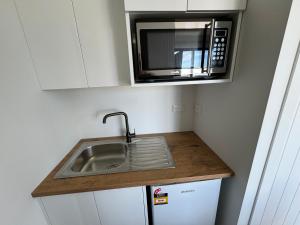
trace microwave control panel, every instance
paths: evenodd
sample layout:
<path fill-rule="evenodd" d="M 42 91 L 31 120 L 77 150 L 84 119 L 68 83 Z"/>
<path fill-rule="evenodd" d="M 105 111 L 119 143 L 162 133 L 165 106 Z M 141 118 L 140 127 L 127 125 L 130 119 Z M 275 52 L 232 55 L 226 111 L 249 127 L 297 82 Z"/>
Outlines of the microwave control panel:
<path fill-rule="evenodd" d="M 218 21 L 218 20 L 214 22 L 214 28 L 212 32 L 212 39 L 210 53 L 211 53 L 210 62 L 210 73 L 213 74 L 222 74 L 226 73 L 227 69 L 228 60 L 227 59 L 228 55 L 228 51 L 230 48 L 229 44 L 230 42 L 231 29 L 232 25 L 232 21 Z"/>
<path fill-rule="evenodd" d="M 213 46 L 212 51 L 211 66 L 214 67 L 224 67 L 225 63 L 226 52 L 227 48 L 227 36 L 228 30 L 226 29 L 215 29 L 214 32 L 213 42 L 212 44 Z"/>

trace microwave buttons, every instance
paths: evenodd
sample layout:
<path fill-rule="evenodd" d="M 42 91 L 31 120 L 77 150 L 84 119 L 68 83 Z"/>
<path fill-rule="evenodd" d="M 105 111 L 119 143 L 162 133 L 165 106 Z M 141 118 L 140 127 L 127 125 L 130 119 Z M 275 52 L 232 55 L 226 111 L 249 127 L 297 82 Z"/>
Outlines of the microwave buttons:
<path fill-rule="evenodd" d="M 215 37 L 214 39 L 212 51 L 211 66 L 216 68 L 221 67 L 219 68 L 224 67 L 225 61 L 225 56 L 226 44 L 227 38 L 225 37 Z"/>
<path fill-rule="evenodd" d="M 225 66 L 225 56 L 227 43 L 228 35 L 227 37 L 227 32 L 224 32 L 224 29 L 221 29 L 217 28 L 216 32 L 215 30 L 212 46 L 212 51 L 211 66 L 215 68 L 221 68 Z M 220 32 L 221 31 L 223 32 Z"/>

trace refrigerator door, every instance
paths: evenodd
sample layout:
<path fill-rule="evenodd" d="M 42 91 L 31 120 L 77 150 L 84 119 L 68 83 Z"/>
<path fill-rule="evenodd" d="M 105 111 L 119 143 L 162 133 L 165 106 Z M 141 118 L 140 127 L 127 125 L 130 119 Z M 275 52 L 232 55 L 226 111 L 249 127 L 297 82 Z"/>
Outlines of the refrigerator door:
<path fill-rule="evenodd" d="M 180 184 L 157 186 L 151 186 L 151 198 L 153 222 L 153 225 L 214 225 L 218 202 L 220 187 L 221 183 L 221 179 L 207 181 L 195 182 Z"/>

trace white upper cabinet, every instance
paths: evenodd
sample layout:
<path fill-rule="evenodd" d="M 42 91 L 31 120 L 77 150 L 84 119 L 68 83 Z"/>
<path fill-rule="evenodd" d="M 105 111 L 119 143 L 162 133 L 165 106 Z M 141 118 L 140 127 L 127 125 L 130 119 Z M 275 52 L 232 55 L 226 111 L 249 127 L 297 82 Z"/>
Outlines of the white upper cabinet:
<path fill-rule="evenodd" d="M 124 4 L 123 0 L 73 0 L 75 13 L 84 60 L 86 67 L 86 73 L 89 87 L 114 86 L 129 84 L 129 69 L 127 49 L 126 28 L 124 13 Z"/>
<path fill-rule="evenodd" d="M 78 88 L 87 87 L 87 83 L 81 49 L 76 26 L 72 4 L 71 0 L 15 0 L 20 17 L 36 71 L 41 88 L 42 89 L 53 89 Z"/>
<path fill-rule="evenodd" d="M 108 190 L 94 192 L 96 202 L 99 215 L 102 225 L 148 225 L 148 221 L 147 208 L 145 204 L 147 204 L 146 196 L 145 191 L 145 187 L 133 187 L 131 188 L 127 188 Z"/>
<path fill-rule="evenodd" d="M 125 4 L 125 11 L 205 11 L 228 10 L 244 10 L 246 7 L 247 0 L 151 0 L 153 1 L 145 0 L 124 0 Z"/>
<path fill-rule="evenodd" d="M 150 0 L 152 1 L 146 0 L 125 0 L 125 11 L 186 11 L 187 9 L 187 0 Z"/>
<path fill-rule="evenodd" d="M 211 10 L 245 10 L 246 8 L 247 0 L 188 0 L 188 11 L 192 11 Z"/>
<path fill-rule="evenodd" d="M 126 26 L 124 14 L 124 0 L 16 0 L 17 9 L 20 15 L 20 19 L 22 24 L 40 85 L 42 90 L 78 88 L 129 85 L 129 61 L 127 51 Z"/>
<path fill-rule="evenodd" d="M 70 194 L 45 197 L 41 197 L 41 206 L 43 210 L 48 221 L 48 225 L 101 225 L 99 218 L 97 209 L 93 194 L 93 192 L 88 192 L 86 193 Z"/>

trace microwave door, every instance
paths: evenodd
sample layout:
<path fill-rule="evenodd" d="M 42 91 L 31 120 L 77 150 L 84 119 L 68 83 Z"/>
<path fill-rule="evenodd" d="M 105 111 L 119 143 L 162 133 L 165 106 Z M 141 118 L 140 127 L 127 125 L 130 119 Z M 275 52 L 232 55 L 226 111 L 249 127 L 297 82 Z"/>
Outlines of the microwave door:
<path fill-rule="evenodd" d="M 195 22 L 144 22 L 136 23 L 137 31 L 138 64 L 138 70 L 139 76 L 175 76 L 190 77 L 207 75 L 207 69 L 209 65 L 211 26 L 212 21 L 199 21 Z"/>

